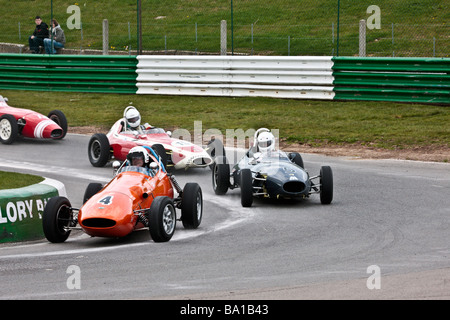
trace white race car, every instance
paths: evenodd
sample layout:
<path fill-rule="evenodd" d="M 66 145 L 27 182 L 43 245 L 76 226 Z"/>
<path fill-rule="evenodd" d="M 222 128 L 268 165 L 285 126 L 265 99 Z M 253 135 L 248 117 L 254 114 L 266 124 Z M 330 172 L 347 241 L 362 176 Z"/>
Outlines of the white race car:
<path fill-rule="evenodd" d="M 152 127 L 140 133 L 130 130 L 123 130 L 125 123 L 124 119 L 119 119 L 112 127 L 106 135 L 101 133 L 94 134 L 89 141 L 88 152 L 88 156 L 92 166 L 99 167 L 105 166 L 111 160 L 115 159 L 120 161 L 124 161 L 130 149 L 136 146 L 150 146 L 160 155 L 164 164 L 170 169 L 186 169 L 196 167 L 204 167 L 212 165 L 213 161 L 210 148 L 205 149 L 188 141 L 172 138 L 170 133 L 161 128 Z M 208 146 L 214 145 L 210 143 Z"/>

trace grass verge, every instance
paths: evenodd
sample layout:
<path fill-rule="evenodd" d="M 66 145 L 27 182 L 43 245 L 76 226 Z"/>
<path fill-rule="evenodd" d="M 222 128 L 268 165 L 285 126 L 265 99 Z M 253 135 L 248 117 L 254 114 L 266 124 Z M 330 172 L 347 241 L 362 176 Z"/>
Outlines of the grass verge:
<path fill-rule="evenodd" d="M 14 172 L 10 172 L 0 171 L 0 190 L 9 189 L 13 189 L 20 188 L 39 183 L 45 179 L 43 177 L 27 174 L 23 174 Z"/>

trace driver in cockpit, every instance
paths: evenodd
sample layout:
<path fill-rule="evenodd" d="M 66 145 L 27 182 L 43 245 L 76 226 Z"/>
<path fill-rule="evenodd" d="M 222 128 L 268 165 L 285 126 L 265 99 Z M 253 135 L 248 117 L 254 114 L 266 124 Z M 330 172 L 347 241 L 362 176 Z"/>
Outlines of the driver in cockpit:
<path fill-rule="evenodd" d="M 149 160 L 149 156 L 147 151 L 142 147 L 137 146 L 139 147 L 135 147 L 130 150 L 127 156 L 127 160 L 129 161 L 129 165 L 133 166 L 144 167 L 148 166 Z"/>
<path fill-rule="evenodd" d="M 140 172 L 150 176 L 154 176 L 156 169 L 152 169 L 150 165 L 151 159 L 148 152 L 144 147 L 140 146 L 136 146 L 131 149 L 130 150 L 127 156 L 127 165 L 123 168 L 130 168 L 128 170 Z"/>
<path fill-rule="evenodd" d="M 256 148 L 257 146 L 257 151 L 255 152 L 267 153 L 275 150 L 275 139 L 274 135 L 270 132 L 263 132 L 257 136 L 257 143 Z"/>
<path fill-rule="evenodd" d="M 259 134 L 256 139 L 255 144 L 249 151 L 250 163 L 252 164 L 256 164 L 263 156 L 270 155 L 271 152 L 275 150 L 275 137 L 271 132 L 267 131 L 266 131 Z"/>
<path fill-rule="evenodd" d="M 139 112 L 136 108 L 132 106 L 128 106 L 124 111 L 123 118 L 124 116 L 124 122 L 125 122 L 122 128 L 122 131 L 135 131 L 139 134 L 143 134 L 145 130 L 149 130 L 149 129 L 153 128 L 150 124 L 146 123 L 143 125 L 139 124 L 141 123 L 141 116 Z"/>

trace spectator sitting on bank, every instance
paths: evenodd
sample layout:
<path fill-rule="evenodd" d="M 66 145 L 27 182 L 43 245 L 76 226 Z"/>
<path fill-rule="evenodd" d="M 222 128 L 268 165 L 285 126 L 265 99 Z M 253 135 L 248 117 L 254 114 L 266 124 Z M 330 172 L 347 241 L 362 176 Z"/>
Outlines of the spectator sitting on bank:
<path fill-rule="evenodd" d="M 49 38 L 44 39 L 44 43 L 45 51 L 48 54 L 52 53 L 55 54 L 57 53 L 56 49 L 63 48 L 65 44 L 66 40 L 65 39 L 65 35 L 63 30 L 60 26 L 56 19 L 52 19 L 52 30 Z M 52 50 L 52 36 L 53 38 L 53 53 Z"/>
<path fill-rule="evenodd" d="M 33 33 L 29 38 L 29 46 L 31 51 L 36 54 L 40 53 L 40 47 L 44 47 L 44 39 L 48 37 L 49 36 L 49 32 L 48 25 L 44 22 L 42 20 L 40 16 L 36 16 L 35 19 L 36 27 Z"/>

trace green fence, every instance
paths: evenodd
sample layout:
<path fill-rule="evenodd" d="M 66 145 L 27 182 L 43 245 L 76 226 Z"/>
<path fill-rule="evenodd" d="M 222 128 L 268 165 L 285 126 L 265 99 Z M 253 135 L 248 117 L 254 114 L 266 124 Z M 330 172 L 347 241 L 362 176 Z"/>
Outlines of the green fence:
<path fill-rule="evenodd" d="M 5 9 L 0 22 L 0 43 L 28 45 L 28 40 L 35 28 L 35 16 L 39 14 L 48 26 L 53 17 L 58 21 L 66 36 L 65 48 L 84 54 L 88 50 L 103 50 L 103 19 L 109 20 L 109 50 L 134 54 L 139 45 L 145 53 L 155 52 L 171 54 L 183 52 L 187 54 L 220 54 L 221 20 L 227 21 L 227 36 L 228 52 L 236 54 L 271 55 L 354 56 L 359 54 L 359 24 L 362 19 L 367 20 L 367 56 L 386 57 L 450 57 L 450 27 L 449 20 L 450 0 L 334 0 L 289 0 L 267 1 L 243 0 L 160 0 L 156 1 L 130 0 L 101 0 L 89 1 L 55 0 L 12 1 L 0 0 Z M 138 26 L 138 15 L 141 21 Z M 28 52 L 26 47 L 22 52 Z"/>
<path fill-rule="evenodd" d="M 134 93 L 137 91 L 136 82 L 136 69 L 137 61 L 135 56 L 98 56 L 76 55 L 44 55 L 22 54 L 0 54 L 0 89 L 13 89 L 47 91 L 66 91 L 89 92 L 118 93 Z"/>
<path fill-rule="evenodd" d="M 334 64 L 333 68 L 335 99 L 340 100 L 372 100 L 429 103 L 450 103 L 450 59 L 442 58 L 369 58 L 333 57 Z"/>

